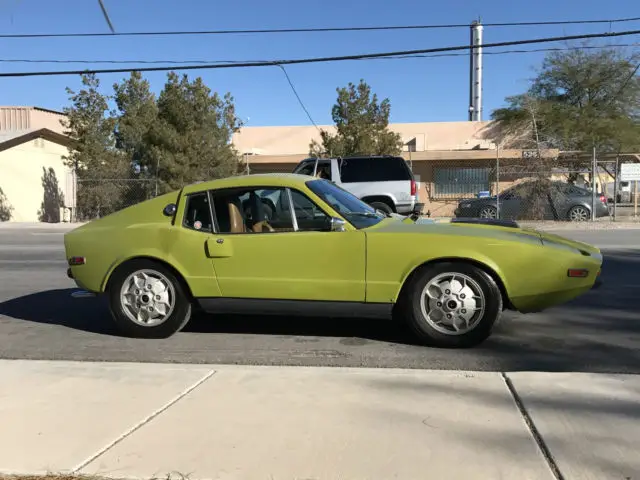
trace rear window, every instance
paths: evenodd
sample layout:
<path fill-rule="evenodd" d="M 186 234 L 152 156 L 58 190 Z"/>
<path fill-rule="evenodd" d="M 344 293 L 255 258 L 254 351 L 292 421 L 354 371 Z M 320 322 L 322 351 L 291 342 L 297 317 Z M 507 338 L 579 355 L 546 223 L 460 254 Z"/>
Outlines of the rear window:
<path fill-rule="evenodd" d="M 346 158 L 338 160 L 340 166 L 341 180 L 344 183 L 367 182 L 400 181 L 412 180 L 412 173 L 403 157 L 359 157 L 357 158 Z"/>

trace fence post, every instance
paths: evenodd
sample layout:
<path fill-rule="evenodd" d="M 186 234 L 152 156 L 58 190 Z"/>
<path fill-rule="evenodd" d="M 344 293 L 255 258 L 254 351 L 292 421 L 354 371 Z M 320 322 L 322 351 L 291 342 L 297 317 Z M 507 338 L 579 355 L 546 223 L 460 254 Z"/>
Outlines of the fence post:
<path fill-rule="evenodd" d="M 499 220 L 500 216 L 500 202 L 499 198 L 500 190 L 500 159 L 499 144 L 496 144 L 496 215 Z"/>
<path fill-rule="evenodd" d="M 614 202 L 613 211 L 613 217 L 614 221 L 617 221 L 617 200 L 619 184 L 619 155 L 616 155 L 615 171 L 614 184 L 614 189 L 613 198 Z"/>
<path fill-rule="evenodd" d="M 597 167 L 596 152 L 596 148 L 597 147 L 593 146 L 592 157 L 592 197 L 591 220 L 595 222 L 596 216 L 596 183 Z"/>

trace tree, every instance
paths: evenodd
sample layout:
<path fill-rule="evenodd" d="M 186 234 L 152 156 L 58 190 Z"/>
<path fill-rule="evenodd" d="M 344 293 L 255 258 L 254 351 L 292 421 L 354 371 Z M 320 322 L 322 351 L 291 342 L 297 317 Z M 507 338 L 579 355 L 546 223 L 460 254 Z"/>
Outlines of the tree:
<path fill-rule="evenodd" d="M 74 170 L 78 181 L 77 200 L 79 219 L 100 217 L 109 213 L 120 207 L 119 203 L 121 186 L 114 182 L 114 179 L 129 178 L 131 173 L 130 165 L 125 157 L 116 148 L 114 131 L 117 120 L 108 114 L 108 97 L 99 92 L 100 82 L 94 74 L 83 74 L 82 79 L 83 88 L 78 93 L 67 87 L 72 105 L 63 109 L 68 117 L 63 121 L 64 133 L 72 139 L 73 144 L 64 160 L 66 165 Z"/>
<path fill-rule="evenodd" d="M 232 135 L 242 126 L 235 113 L 232 95 L 228 93 L 222 98 L 216 93 L 212 93 L 199 77 L 190 82 L 186 74 L 181 77 L 170 71 L 166 84 L 157 101 L 158 117 L 151 127 L 146 138 L 146 151 L 141 163 L 143 168 L 156 172 L 160 182 L 160 190 L 165 191 L 180 188 L 186 184 L 208 179 L 219 178 L 237 174 L 239 166 L 239 155 L 231 143 Z"/>
<path fill-rule="evenodd" d="M 573 49 L 568 51 L 552 52 L 546 56 L 538 73 L 525 93 L 507 98 L 507 107 L 496 109 L 492 114 L 492 119 L 496 121 L 498 134 L 504 146 L 516 148 L 535 148 L 536 154 L 526 170 L 535 172 L 535 188 L 531 189 L 533 198 L 529 199 L 525 216 L 538 219 L 545 199 L 551 199 L 549 176 L 555 159 L 543 158 L 542 149 L 556 148 L 562 151 L 590 152 L 595 147 L 599 153 L 617 153 L 640 148 L 640 78 L 638 74 L 638 56 L 625 57 L 615 49 L 590 50 L 584 49 Z M 568 181 L 575 181 L 579 172 L 584 166 L 576 159 L 567 165 L 573 172 L 568 177 Z"/>
<path fill-rule="evenodd" d="M 625 57 L 615 49 L 604 49 L 600 51 L 581 49 L 574 49 L 568 51 L 552 52 L 547 55 L 538 74 L 532 81 L 529 90 L 524 94 L 507 97 L 508 107 L 492 111 L 492 118 L 502 124 L 504 134 L 527 131 L 532 141 L 533 130 L 520 128 L 530 123 L 530 115 L 527 106 L 535 104 L 538 111 L 538 136 L 545 146 L 568 151 L 589 151 L 595 146 L 599 152 L 617 152 L 640 147 L 640 77 L 638 73 L 638 55 Z M 515 135 L 518 142 L 527 139 L 521 135 Z"/>
<path fill-rule="evenodd" d="M 402 141 L 400 135 L 388 129 L 390 112 L 390 102 L 388 98 L 379 103 L 376 94 L 371 95 L 371 87 L 361 79 L 357 86 L 350 82 L 346 88 L 337 88 L 337 102 L 332 109 L 332 118 L 336 126 L 337 133 L 333 135 L 323 129 L 321 133 L 321 145 L 313 139 L 310 145 L 310 155 L 321 157 L 326 155 L 333 156 L 376 155 L 398 155 L 402 150 Z"/>
<path fill-rule="evenodd" d="M 115 131 L 115 147 L 124 154 L 131 165 L 137 181 L 128 183 L 124 188 L 123 195 L 131 202 L 141 201 L 152 196 L 156 193 L 156 171 L 155 166 L 143 165 L 144 160 L 148 155 L 148 136 L 151 129 L 158 117 L 158 109 L 155 96 L 150 90 L 150 83 L 143 78 L 140 72 L 133 71 L 129 78 L 113 85 L 116 110 L 111 114 L 116 118 Z"/>
<path fill-rule="evenodd" d="M 157 120 L 158 110 L 155 96 L 150 90 L 149 82 L 142 78 L 141 72 L 133 71 L 129 78 L 120 83 L 114 83 L 114 98 L 117 110 L 114 114 L 117 118 L 115 128 L 115 140 L 117 148 L 126 153 L 135 170 L 139 171 L 146 151 L 146 138 L 151 127 Z"/>

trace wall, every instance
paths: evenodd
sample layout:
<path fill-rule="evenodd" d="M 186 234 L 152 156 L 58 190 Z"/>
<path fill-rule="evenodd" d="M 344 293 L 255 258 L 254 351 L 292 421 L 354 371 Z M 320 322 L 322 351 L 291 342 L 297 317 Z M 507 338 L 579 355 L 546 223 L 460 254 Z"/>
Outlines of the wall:
<path fill-rule="evenodd" d="M 67 148 L 58 144 L 39 138 L 0 152 L 0 185 L 9 203 L 13 208 L 11 221 L 22 222 L 39 222 L 39 211 L 45 197 L 45 191 L 43 187 L 43 168 L 47 169 L 52 168 L 59 187 L 63 194 L 67 204 L 71 204 L 73 192 L 73 184 L 70 170 L 63 165 L 62 156 L 68 154 Z"/>
<path fill-rule="evenodd" d="M 404 143 L 414 142 L 416 151 L 441 150 L 469 150 L 475 148 L 496 148 L 491 144 L 492 130 L 492 121 L 476 122 L 460 121 L 462 122 L 435 122 L 401 123 L 389 124 L 389 129 L 401 135 Z M 336 128 L 332 125 L 321 125 L 318 130 L 315 126 L 292 126 L 244 127 L 233 135 L 232 141 L 237 150 L 241 153 L 252 153 L 260 155 L 308 155 L 310 140 L 320 141 L 319 129 L 324 130 L 334 135 Z"/>

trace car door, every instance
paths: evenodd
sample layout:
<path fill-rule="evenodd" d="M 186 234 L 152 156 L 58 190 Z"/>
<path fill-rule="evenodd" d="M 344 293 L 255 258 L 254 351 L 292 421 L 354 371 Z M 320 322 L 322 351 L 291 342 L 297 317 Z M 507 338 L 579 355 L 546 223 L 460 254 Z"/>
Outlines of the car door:
<path fill-rule="evenodd" d="M 175 227 L 165 231 L 165 247 L 169 256 L 184 276 L 190 286 L 192 293 L 195 297 L 219 297 L 221 293 L 214 271 L 212 263 L 207 254 L 207 243 L 214 230 L 214 223 L 212 219 L 209 196 L 207 190 L 189 194 L 180 201 L 184 204 L 182 215 Z"/>
<path fill-rule="evenodd" d="M 328 229 L 330 216 L 303 192 L 281 188 L 255 188 L 239 193 L 212 192 L 218 227 L 208 242 L 208 253 L 212 260 L 217 280 L 223 297 L 243 298 L 361 302 L 365 300 L 365 233 L 358 230 L 332 231 Z"/>

